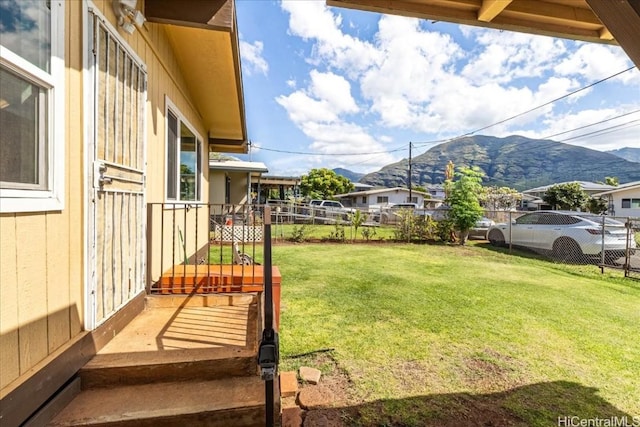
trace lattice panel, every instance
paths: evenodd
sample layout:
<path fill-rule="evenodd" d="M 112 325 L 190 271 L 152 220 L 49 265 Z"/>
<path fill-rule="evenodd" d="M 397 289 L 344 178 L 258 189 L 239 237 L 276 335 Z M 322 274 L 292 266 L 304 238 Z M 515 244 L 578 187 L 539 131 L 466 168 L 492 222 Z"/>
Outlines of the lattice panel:
<path fill-rule="evenodd" d="M 215 225 L 212 238 L 216 241 L 229 242 L 261 242 L 263 238 L 263 231 L 262 226 L 224 225 L 223 226 Z"/>

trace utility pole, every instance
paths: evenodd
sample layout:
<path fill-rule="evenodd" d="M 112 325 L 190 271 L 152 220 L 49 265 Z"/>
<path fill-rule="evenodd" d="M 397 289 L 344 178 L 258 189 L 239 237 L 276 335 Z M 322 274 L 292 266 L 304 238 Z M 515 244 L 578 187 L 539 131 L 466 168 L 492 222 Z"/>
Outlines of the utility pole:
<path fill-rule="evenodd" d="M 407 185 L 409 192 L 409 198 L 408 202 L 412 203 L 412 142 L 410 142 L 409 145 L 409 153 L 408 172 Z"/>

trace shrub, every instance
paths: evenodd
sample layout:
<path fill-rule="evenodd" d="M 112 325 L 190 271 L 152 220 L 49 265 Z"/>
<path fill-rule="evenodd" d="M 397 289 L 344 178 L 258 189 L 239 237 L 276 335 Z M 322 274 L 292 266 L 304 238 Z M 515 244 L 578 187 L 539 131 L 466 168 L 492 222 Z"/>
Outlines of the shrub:
<path fill-rule="evenodd" d="M 376 234 L 376 229 L 373 227 L 362 227 L 364 228 L 360 231 L 363 237 L 367 242 L 371 240 Z"/>
<path fill-rule="evenodd" d="M 306 241 L 308 237 L 307 235 L 308 233 L 308 229 L 305 223 L 299 227 L 295 224 L 292 230 L 290 239 L 291 241 L 300 243 Z"/>
<path fill-rule="evenodd" d="M 340 223 L 336 222 L 334 227 L 334 231 L 330 232 L 329 236 L 328 236 L 327 240 L 331 241 L 344 242 L 346 238 L 345 235 L 344 225 Z"/>

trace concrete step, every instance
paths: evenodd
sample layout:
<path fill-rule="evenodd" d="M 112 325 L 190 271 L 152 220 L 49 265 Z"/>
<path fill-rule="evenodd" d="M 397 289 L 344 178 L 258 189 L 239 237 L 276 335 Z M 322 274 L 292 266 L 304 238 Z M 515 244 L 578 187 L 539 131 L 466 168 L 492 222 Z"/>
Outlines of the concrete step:
<path fill-rule="evenodd" d="M 219 379 L 228 377 L 257 375 L 258 310 L 255 295 L 218 296 L 172 297 L 152 297 L 147 299 L 147 308 L 130 323 L 88 362 L 79 372 L 83 389 L 163 382 Z"/>
<path fill-rule="evenodd" d="M 204 380 L 212 380 L 237 376 L 258 376 L 257 355 L 256 350 L 220 348 L 176 351 L 161 354 L 155 352 L 128 354 L 97 355 L 79 371 L 83 389 L 152 383 L 160 382 Z"/>
<path fill-rule="evenodd" d="M 48 424 L 55 427 L 72 426 L 116 426 L 120 427 L 135 426 L 141 427 L 186 426 L 230 427 L 263 426 L 265 421 L 265 384 L 258 376 L 228 378 L 211 381 L 187 381 L 126 386 L 111 388 L 100 388 L 83 391 L 60 413 Z"/>

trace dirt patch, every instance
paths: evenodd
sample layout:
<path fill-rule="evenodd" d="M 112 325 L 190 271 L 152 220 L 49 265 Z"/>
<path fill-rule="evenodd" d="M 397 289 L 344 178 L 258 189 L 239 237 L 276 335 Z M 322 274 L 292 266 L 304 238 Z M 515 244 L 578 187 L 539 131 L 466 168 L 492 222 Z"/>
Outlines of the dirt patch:
<path fill-rule="evenodd" d="M 318 368 L 323 372 L 318 384 L 312 384 L 299 380 L 299 390 L 296 402 L 302 409 L 301 414 L 304 426 L 346 427 L 354 424 L 349 421 L 352 417 L 355 400 L 353 393 L 353 385 L 346 371 L 340 367 L 329 350 L 305 355 L 296 358 L 294 366 L 306 366 Z"/>
<path fill-rule="evenodd" d="M 463 374 L 464 382 L 472 389 L 479 392 L 498 391 L 522 385 L 517 373 L 520 369 L 516 369 L 517 360 L 507 355 L 504 355 L 492 349 L 485 349 L 483 352 L 464 360 L 464 367 Z"/>
<path fill-rule="evenodd" d="M 460 375 L 465 379 L 473 393 L 446 393 L 447 384 L 434 387 L 438 392 L 427 395 L 419 395 L 420 384 L 436 384 L 440 381 L 434 371 L 419 361 L 407 361 L 399 365 L 386 368 L 393 370 L 395 378 L 400 379 L 403 385 L 403 393 L 410 397 L 371 401 L 364 401 L 354 393 L 354 385 L 348 372 L 339 365 L 330 350 L 304 355 L 294 360 L 287 360 L 287 367 L 297 369 L 301 366 L 315 367 L 323 371 L 318 385 L 306 383 L 299 380 L 298 406 L 306 409 L 301 409 L 302 427 L 324 426 L 328 427 L 375 426 L 404 427 L 408 426 L 441 427 L 489 427 L 526 426 L 522 419 L 507 409 L 505 402 L 511 392 L 510 387 L 519 383 L 514 373 L 517 361 L 509 356 L 503 355 L 491 349 L 486 349 L 478 354 L 464 360 Z"/>

